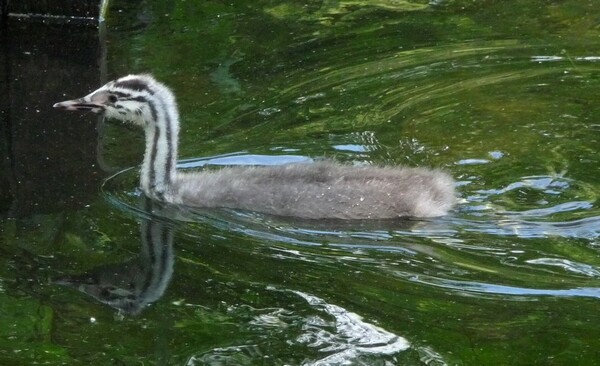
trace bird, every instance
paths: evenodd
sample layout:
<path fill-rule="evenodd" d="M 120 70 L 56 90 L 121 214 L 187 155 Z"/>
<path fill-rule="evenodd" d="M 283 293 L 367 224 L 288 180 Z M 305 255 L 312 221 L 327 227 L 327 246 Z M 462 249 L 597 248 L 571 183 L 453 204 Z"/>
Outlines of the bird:
<path fill-rule="evenodd" d="M 145 133 L 145 150 L 140 172 L 140 189 L 148 198 L 167 203 L 190 207 L 234 209 L 277 216 L 311 219 L 344 219 L 430 218 L 446 215 L 453 207 L 456 201 L 453 178 L 443 170 L 416 167 L 365 165 L 359 166 L 327 160 L 305 163 L 292 163 L 273 166 L 229 166 L 216 170 L 206 169 L 191 171 L 176 168 L 180 124 L 178 108 L 174 94 L 167 86 L 149 74 L 126 75 L 109 82 L 83 97 L 54 104 L 54 108 L 70 111 L 89 111 L 142 127 Z"/>

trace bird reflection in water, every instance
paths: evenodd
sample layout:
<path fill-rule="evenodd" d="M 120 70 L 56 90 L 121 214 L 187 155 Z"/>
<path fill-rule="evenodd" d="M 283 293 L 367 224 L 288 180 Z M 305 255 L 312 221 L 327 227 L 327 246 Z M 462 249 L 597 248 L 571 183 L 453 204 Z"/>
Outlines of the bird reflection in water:
<path fill-rule="evenodd" d="M 173 240 L 174 226 L 163 217 L 154 214 L 162 209 L 161 204 L 144 197 L 141 205 L 146 216 L 142 218 L 140 228 L 141 250 L 137 256 L 125 262 L 99 266 L 85 273 L 77 275 L 66 275 L 51 282 L 70 287 L 78 290 L 92 297 L 98 301 L 129 315 L 136 315 L 142 312 L 147 306 L 156 301 L 163 295 L 169 284 L 173 273 L 174 263 Z"/>

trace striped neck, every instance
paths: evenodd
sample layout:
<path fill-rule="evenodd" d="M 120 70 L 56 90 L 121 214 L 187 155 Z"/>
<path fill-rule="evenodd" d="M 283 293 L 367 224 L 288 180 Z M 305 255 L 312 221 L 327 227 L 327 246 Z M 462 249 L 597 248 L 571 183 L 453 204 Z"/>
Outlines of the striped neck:
<path fill-rule="evenodd" d="M 173 94 L 166 88 L 159 84 L 154 84 L 143 97 L 147 99 L 148 110 L 143 113 L 146 147 L 140 175 L 140 185 L 145 194 L 155 199 L 164 200 L 166 195 L 170 190 L 175 178 L 179 124 L 177 108 Z"/>

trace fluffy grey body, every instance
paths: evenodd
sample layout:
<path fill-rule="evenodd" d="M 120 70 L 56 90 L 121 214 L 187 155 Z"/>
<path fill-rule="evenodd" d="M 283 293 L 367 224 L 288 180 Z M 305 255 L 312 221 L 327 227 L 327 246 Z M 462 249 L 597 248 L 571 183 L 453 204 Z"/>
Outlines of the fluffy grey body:
<path fill-rule="evenodd" d="M 232 208 L 259 212 L 275 215 L 307 218 L 366 219 L 408 217 L 432 217 L 444 215 L 452 208 L 455 200 L 453 179 L 445 172 L 421 168 L 365 166 L 354 166 L 327 161 L 310 164 L 293 164 L 263 167 L 229 167 L 218 170 L 206 170 L 195 172 L 176 171 L 179 118 L 175 98 L 169 89 L 149 75 L 130 75 L 109 83 L 88 95 L 79 99 L 57 103 L 54 107 L 69 110 L 90 110 L 94 112 L 104 112 L 106 116 L 134 123 L 143 127 L 146 135 L 146 148 L 140 174 L 140 185 L 145 194 L 154 199 L 182 205 L 212 208 Z"/>
<path fill-rule="evenodd" d="M 183 173 L 178 175 L 171 200 L 177 203 L 205 207 L 224 207 L 255 211 L 284 216 L 293 216 L 316 219 L 320 218 L 361 219 L 407 217 L 431 217 L 443 215 L 452 207 L 454 199 L 453 180 L 443 172 L 418 168 L 376 167 L 371 166 L 357 167 L 327 161 L 310 164 L 293 164 L 271 167 L 236 167 L 226 168 L 216 171 L 205 171 L 194 173 Z"/>

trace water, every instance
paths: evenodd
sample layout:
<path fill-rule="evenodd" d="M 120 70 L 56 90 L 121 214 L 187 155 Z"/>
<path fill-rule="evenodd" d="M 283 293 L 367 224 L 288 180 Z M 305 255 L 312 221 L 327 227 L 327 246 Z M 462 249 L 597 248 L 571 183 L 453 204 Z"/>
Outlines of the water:
<path fill-rule="evenodd" d="M 62 146 L 46 147 L 48 161 L 60 160 L 58 179 L 44 178 L 50 194 L 18 195 L 21 210 L 13 210 L 2 194 L 0 300 L 0 361 L 9 364 L 116 364 L 263 365 L 377 365 L 600 364 L 597 306 L 600 295 L 600 209 L 598 204 L 600 113 L 596 106 L 600 80 L 600 40 L 594 2 L 578 0 L 553 3 L 527 0 L 494 2 L 442 1 L 237 2 L 233 4 L 180 1 L 112 2 L 106 30 L 108 78 L 149 70 L 176 90 L 182 115 L 181 168 L 188 169 L 227 164 L 276 164 L 327 157 L 354 164 L 398 164 L 444 168 L 456 178 L 460 203 L 449 216 L 430 220 L 386 220 L 351 222 L 298 220 L 230 210 L 190 210 L 142 202 L 135 169 L 120 171 L 139 164 L 143 147 L 141 132 L 112 123 L 102 125 L 99 141 L 93 134 L 94 117 L 51 114 L 44 123 L 58 130 L 79 122 L 88 132 L 75 138 L 77 153 L 58 155 Z M 56 101 L 84 93 L 101 84 L 71 79 L 43 94 Z M 14 125 L 38 126 L 35 115 L 25 119 L 13 111 L 9 117 Z M 19 177 L 22 188 L 28 176 Z"/>

